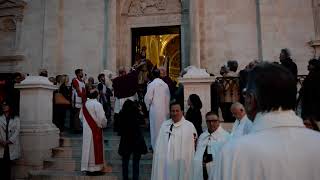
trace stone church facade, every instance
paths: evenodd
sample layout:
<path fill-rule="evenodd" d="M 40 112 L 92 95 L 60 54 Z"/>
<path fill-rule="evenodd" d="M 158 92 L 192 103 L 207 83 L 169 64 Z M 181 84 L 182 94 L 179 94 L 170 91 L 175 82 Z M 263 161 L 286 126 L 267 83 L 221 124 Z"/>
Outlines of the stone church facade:
<path fill-rule="evenodd" d="M 31 74 L 37 74 L 40 69 L 48 69 L 50 76 L 67 73 L 72 76 L 75 68 L 83 68 L 85 72 L 94 77 L 105 69 L 116 71 L 119 66 L 132 66 L 132 28 L 151 27 L 176 26 L 180 27 L 181 45 L 181 68 L 192 65 L 207 69 L 210 73 L 218 74 L 219 67 L 229 59 L 237 59 L 241 68 L 254 59 L 261 59 L 271 61 L 278 61 L 280 49 L 287 48 L 291 50 L 293 58 L 299 68 L 299 74 L 306 74 L 307 60 L 319 54 L 318 48 L 320 35 L 319 27 L 320 15 L 319 0 L 188 0 L 9 0 L 0 0 L 0 73 L 10 73 L 18 71 Z"/>

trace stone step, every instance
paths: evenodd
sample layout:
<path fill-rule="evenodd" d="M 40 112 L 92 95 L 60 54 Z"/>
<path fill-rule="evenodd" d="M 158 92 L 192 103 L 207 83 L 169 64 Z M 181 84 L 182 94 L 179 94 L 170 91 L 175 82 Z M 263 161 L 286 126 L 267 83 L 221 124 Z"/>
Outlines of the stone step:
<path fill-rule="evenodd" d="M 30 171 L 29 174 L 29 178 L 27 179 L 34 180 L 81 180 L 117 180 L 120 178 L 116 175 L 112 174 L 105 174 L 101 176 L 86 176 L 85 173 L 79 171 L 77 172 L 73 172 L 57 171 L 53 171 L 42 170 L 38 171 Z"/>
<path fill-rule="evenodd" d="M 78 147 L 82 146 L 82 135 L 81 137 L 75 136 L 71 136 L 69 137 L 61 137 L 60 140 L 60 147 Z M 104 141 L 108 148 L 109 147 L 115 148 L 117 149 L 119 145 L 120 141 L 120 137 L 118 136 L 106 137 L 105 135 L 104 140 Z M 150 138 L 148 137 L 143 138 L 145 139 L 146 144 L 149 144 L 150 142 Z"/>
<path fill-rule="evenodd" d="M 44 161 L 44 169 L 46 170 L 65 171 L 70 171 L 68 172 L 76 171 L 80 171 L 81 165 L 81 159 L 77 159 L 61 158 L 50 158 Z M 140 160 L 140 172 L 150 173 L 152 169 L 152 160 Z M 120 172 L 121 174 L 122 170 L 122 161 L 120 160 L 110 160 L 106 163 L 112 167 L 112 171 L 116 173 Z M 129 167 L 132 167 L 132 163 L 130 160 Z"/>
<path fill-rule="evenodd" d="M 52 151 L 52 157 L 55 158 L 80 158 L 82 150 L 81 147 L 60 147 L 56 148 L 53 148 Z M 121 160 L 121 157 L 118 153 L 118 148 L 105 148 L 105 156 L 107 160 Z M 146 154 L 141 156 L 141 160 L 152 160 L 153 156 L 153 154 L 152 153 L 148 153 Z"/>
<path fill-rule="evenodd" d="M 86 176 L 85 173 L 81 172 L 75 172 L 55 171 L 41 170 L 39 171 L 31 171 L 29 174 L 29 180 L 121 180 L 122 178 L 122 174 L 120 173 L 108 173 L 101 176 Z M 142 180 L 150 180 L 151 174 L 141 174 L 141 171 L 140 174 L 139 179 Z M 129 172 L 129 177 L 133 176 L 130 173 Z"/>

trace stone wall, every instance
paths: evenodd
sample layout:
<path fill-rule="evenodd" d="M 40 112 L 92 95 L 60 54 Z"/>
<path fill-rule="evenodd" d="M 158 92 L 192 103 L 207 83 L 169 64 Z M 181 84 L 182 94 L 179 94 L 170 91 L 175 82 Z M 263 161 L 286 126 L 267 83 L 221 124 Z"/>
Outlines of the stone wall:
<path fill-rule="evenodd" d="M 44 27 L 44 11 L 45 1 L 41 0 L 33 0 L 29 1 L 25 9 L 24 17 L 22 25 L 21 38 L 21 44 L 20 48 L 21 54 L 25 55 L 25 60 L 21 63 L 22 71 L 28 73 L 32 73 L 36 74 L 41 66 L 42 62 L 43 54 L 43 49 Z"/>
<path fill-rule="evenodd" d="M 255 0 L 240 0 L 242 1 L 226 0 L 222 1 L 218 0 L 205 0 L 200 7 L 200 13 L 201 53 L 201 68 L 206 68 L 210 72 L 219 75 L 220 66 L 224 64 L 229 59 L 234 59 L 238 60 L 241 67 L 242 67 L 252 60 L 258 58 L 256 15 L 256 11 Z"/>
<path fill-rule="evenodd" d="M 131 66 L 131 28 L 159 26 L 182 25 L 182 65 L 189 65 L 193 60 L 189 59 L 192 45 L 191 40 L 200 38 L 200 66 L 217 75 L 221 65 L 229 59 L 238 59 L 241 69 L 250 61 L 259 57 L 259 48 L 258 37 L 261 37 L 262 54 L 263 60 L 278 61 L 279 52 L 281 48 L 289 48 L 292 52 L 292 56 L 299 68 L 299 74 L 306 74 L 307 61 L 313 56 L 313 49 L 309 47 L 308 41 L 315 40 L 314 19 L 312 4 L 312 0 L 260 0 L 260 16 L 257 16 L 257 0 L 243 0 L 239 1 L 229 0 L 209 0 L 197 1 L 198 28 L 193 28 L 188 29 L 191 11 L 188 6 L 193 0 L 146 0 L 140 1 L 124 0 L 24 0 L 27 4 L 24 10 L 24 17 L 21 25 L 20 41 L 14 41 L 7 38 L 0 43 L 2 50 L 6 49 L 5 45 L 12 46 L 12 42 L 17 42 L 14 54 L 0 52 L 0 56 L 23 55 L 25 59 L 17 65 L 16 69 L 32 74 L 37 74 L 40 68 L 45 68 L 49 70 L 49 75 L 66 73 L 73 77 L 73 71 L 77 68 L 83 68 L 85 72 L 94 77 L 104 69 L 110 69 L 114 71 L 120 66 Z M 192 34 L 194 29 L 199 30 L 199 37 Z M 257 25 L 257 17 L 260 17 L 261 26 Z M 261 27 L 261 36 L 259 36 L 257 27 Z"/>
<path fill-rule="evenodd" d="M 56 75 L 65 73 L 74 76 L 74 70 L 77 68 L 83 68 L 85 72 L 96 77 L 98 73 L 103 71 L 104 67 L 102 66 L 103 62 L 104 40 L 104 25 L 105 17 L 104 0 L 52 0 L 35 0 L 29 1 L 25 12 L 25 18 L 23 22 L 22 31 L 21 52 L 26 56 L 26 60 L 22 63 L 23 71 L 33 74 L 37 74 L 40 68 L 44 68 L 48 69 L 50 75 Z"/>
<path fill-rule="evenodd" d="M 238 59 L 241 69 L 250 61 L 259 57 L 257 19 L 256 0 L 249 0 L 237 1 L 227 0 L 223 1 L 215 0 L 206 0 L 202 6 L 204 12 L 200 15 L 202 19 L 200 23 L 201 33 L 202 50 L 201 55 L 201 68 L 208 68 L 211 73 L 218 74 L 220 66 L 229 59 Z M 279 57 L 280 49 L 285 48 L 289 48 L 292 53 L 292 57 L 299 67 L 299 74 L 306 74 L 307 61 L 314 56 L 312 49 L 308 44 L 314 37 L 314 30 L 312 8 L 311 0 L 304 1 L 298 0 L 261 0 L 260 5 L 261 35 L 262 45 L 262 54 L 263 60 L 274 61 L 279 61 Z"/>
<path fill-rule="evenodd" d="M 84 72 L 91 76 L 97 77 L 98 73 L 102 72 L 104 68 L 103 65 L 103 51 L 105 51 L 104 46 L 104 25 L 105 19 L 104 4 L 104 0 L 64 0 L 64 8 L 63 6 L 64 15 L 63 30 L 64 28 L 63 43 L 63 55 L 64 69 L 63 71 L 71 73 L 73 77 L 75 68 L 80 68 L 84 69 Z"/>
<path fill-rule="evenodd" d="M 296 63 L 298 67 L 298 74 L 307 74 L 307 63 L 309 59 L 313 57 L 313 50 L 307 43 L 315 38 L 313 18 L 312 5 L 312 0 L 262 0 L 260 5 L 261 11 L 262 42 L 263 51 L 263 55 L 264 59 L 272 61 L 279 61 L 280 49 L 285 48 L 289 48 L 292 54 L 292 58 Z"/>

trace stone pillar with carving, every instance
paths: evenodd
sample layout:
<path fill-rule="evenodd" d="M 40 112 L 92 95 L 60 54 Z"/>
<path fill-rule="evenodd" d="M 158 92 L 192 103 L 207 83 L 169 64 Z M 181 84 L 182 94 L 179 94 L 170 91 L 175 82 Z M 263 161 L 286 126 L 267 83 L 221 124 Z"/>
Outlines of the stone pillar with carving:
<path fill-rule="evenodd" d="M 200 69 L 193 66 L 186 67 L 187 71 L 187 72 L 183 77 L 178 79 L 180 83 L 182 83 L 184 87 L 184 111 L 185 113 L 188 109 L 188 105 L 187 101 L 189 96 L 192 94 L 197 94 L 200 98 L 202 102 L 203 106 L 201 110 L 203 123 L 202 121 L 202 127 L 206 127 L 205 116 L 205 114 L 211 110 L 211 93 L 210 88 L 212 83 L 215 79 L 214 77 L 210 77 L 210 76 L 204 69 Z"/>
<path fill-rule="evenodd" d="M 21 128 L 20 133 L 21 153 L 22 157 L 18 160 L 14 170 L 16 178 L 26 178 L 30 170 L 35 169 L 42 169 L 43 164 L 43 160 L 51 156 L 51 149 L 59 146 L 59 131 L 52 122 L 53 92 L 57 87 L 47 80 L 49 78 L 37 76 L 29 76 L 19 84 L 14 86 L 20 90 L 20 114 Z"/>
<path fill-rule="evenodd" d="M 313 13 L 314 24 L 315 32 L 315 39 L 309 42 L 310 46 L 314 48 L 315 52 L 315 57 L 319 57 L 320 55 L 320 0 L 314 0 L 312 1 Z"/>

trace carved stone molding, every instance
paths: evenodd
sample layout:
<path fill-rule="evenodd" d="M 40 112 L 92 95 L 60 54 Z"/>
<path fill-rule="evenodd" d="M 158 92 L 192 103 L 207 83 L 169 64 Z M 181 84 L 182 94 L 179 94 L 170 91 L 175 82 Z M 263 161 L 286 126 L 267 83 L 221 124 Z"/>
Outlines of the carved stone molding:
<path fill-rule="evenodd" d="M 25 7 L 27 4 L 25 1 L 21 0 L 0 0 L 0 17 L 14 17 L 16 21 L 20 21 L 21 22 L 23 18 L 23 11 Z"/>
<path fill-rule="evenodd" d="M 17 72 L 21 71 L 19 64 L 23 61 L 25 60 L 25 56 L 21 55 L 13 55 L 11 56 L 0 56 L 0 73 L 8 73 Z"/>
<path fill-rule="evenodd" d="M 140 16 L 144 14 L 145 14 L 146 10 L 149 9 L 153 9 L 153 13 L 158 13 L 166 9 L 167 8 L 168 0 L 132 0 L 129 7 L 128 15 L 133 16 Z"/>
<path fill-rule="evenodd" d="M 0 62 L 10 62 L 23 61 L 25 58 L 25 56 L 21 55 L 14 55 L 10 56 L 0 56 Z"/>
<path fill-rule="evenodd" d="M 4 18 L 0 18 L 0 31 L 5 32 L 15 32 L 16 30 L 16 21 L 14 17 L 2 17 Z"/>

